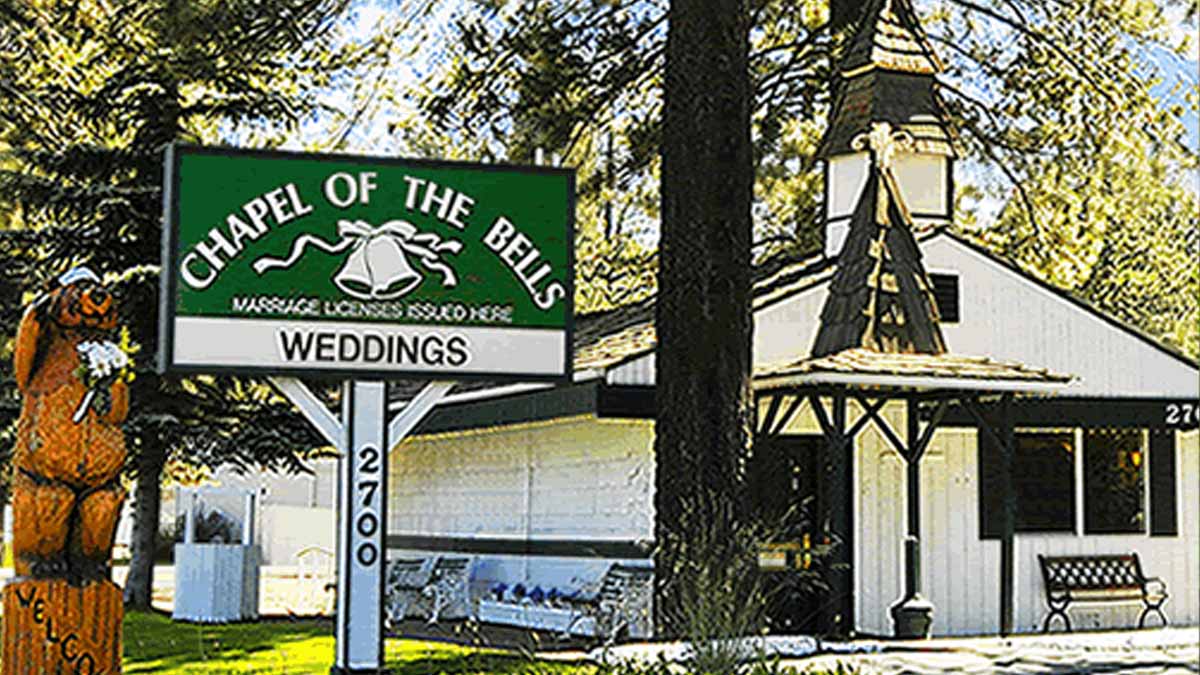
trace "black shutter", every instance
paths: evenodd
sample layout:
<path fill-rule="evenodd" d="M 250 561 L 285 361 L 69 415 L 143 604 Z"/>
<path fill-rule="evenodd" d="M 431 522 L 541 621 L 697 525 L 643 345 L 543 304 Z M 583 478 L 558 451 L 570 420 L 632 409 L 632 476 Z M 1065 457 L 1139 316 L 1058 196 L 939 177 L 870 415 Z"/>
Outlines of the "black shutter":
<path fill-rule="evenodd" d="M 955 323 L 960 322 L 959 276 L 952 274 L 941 274 L 931 273 L 930 279 L 933 286 L 934 294 L 941 323 Z"/>
<path fill-rule="evenodd" d="M 982 429 L 978 429 L 977 453 L 978 457 L 978 493 L 980 532 L 980 539 L 998 539 L 1001 534 L 1001 510 L 1003 506 L 999 483 L 1000 457 L 1000 450 L 989 433 Z"/>
<path fill-rule="evenodd" d="M 1177 522 L 1176 463 L 1175 432 L 1171 430 L 1153 430 L 1150 434 L 1149 462 L 1150 504 L 1150 520 L 1151 536 L 1178 536 Z"/>

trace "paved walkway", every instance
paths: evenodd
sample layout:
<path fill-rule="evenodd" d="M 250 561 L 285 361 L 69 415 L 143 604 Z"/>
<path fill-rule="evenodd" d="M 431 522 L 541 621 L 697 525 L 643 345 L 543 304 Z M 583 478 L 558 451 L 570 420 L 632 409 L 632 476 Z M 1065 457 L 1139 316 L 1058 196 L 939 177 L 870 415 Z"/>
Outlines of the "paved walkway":
<path fill-rule="evenodd" d="M 909 673 L 920 674 L 1043 674 L 1088 673 L 1155 674 L 1164 673 L 1183 675 L 1200 673 L 1200 628 L 1191 627 L 1139 631 L 1021 636 L 1006 639 L 998 638 L 942 639 L 918 642 L 882 642 L 883 651 L 874 654 L 828 655 L 785 661 L 786 665 L 802 672 L 828 670 L 835 672 L 838 663 L 850 666 L 860 675 Z"/>
<path fill-rule="evenodd" d="M 1200 627 L 1149 630 L 1018 636 L 1010 638 L 947 638 L 919 641 L 884 641 L 862 640 L 846 643 L 822 643 L 807 637 L 774 637 L 744 643 L 748 654 L 765 653 L 780 657 L 782 667 L 801 673 L 851 673 L 855 675 L 913 675 L 985 674 L 1022 675 L 1096 673 L 1195 675 L 1200 672 Z M 662 658 L 677 660 L 687 655 L 688 645 L 680 643 L 626 644 L 608 651 L 608 659 L 652 662 Z M 589 656 L 600 659 L 602 653 L 594 651 Z"/>
<path fill-rule="evenodd" d="M 818 643 L 810 638 L 768 638 L 767 651 L 782 657 L 782 665 L 801 673 L 838 672 L 838 666 L 855 675 L 933 675 L 966 674 L 1032 675 L 1078 673 L 1137 675 L 1145 674 L 1200 675 L 1200 626 L 1162 629 L 1019 636 L 1008 638 L 947 638 L 919 641 L 857 641 L 850 643 Z M 299 578 L 294 567 L 265 567 L 261 578 L 260 613 L 267 616 L 314 615 L 328 610 L 328 595 Z M 680 658 L 688 648 L 678 643 L 626 644 L 608 652 L 613 658 L 649 661 Z M 153 591 L 155 607 L 168 612 L 173 608 L 174 567 L 156 566 Z M 419 634 L 434 628 L 408 624 L 401 634 Z M 584 657 L 583 652 L 567 651 L 552 656 L 560 659 Z M 117 566 L 113 575 L 121 583 L 128 569 Z M 448 630 L 442 639 L 460 639 L 464 636 Z"/>

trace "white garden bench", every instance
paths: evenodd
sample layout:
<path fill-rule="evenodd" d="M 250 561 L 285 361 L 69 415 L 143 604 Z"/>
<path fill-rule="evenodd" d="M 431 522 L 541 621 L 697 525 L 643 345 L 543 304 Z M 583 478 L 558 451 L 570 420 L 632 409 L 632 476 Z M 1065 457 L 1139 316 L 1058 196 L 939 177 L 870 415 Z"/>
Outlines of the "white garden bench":
<path fill-rule="evenodd" d="M 471 561 L 470 557 L 448 556 L 404 557 L 388 560 L 385 586 L 385 613 L 389 624 L 395 625 L 408 618 L 424 618 L 429 623 L 468 618 L 470 614 L 469 579 Z"/>

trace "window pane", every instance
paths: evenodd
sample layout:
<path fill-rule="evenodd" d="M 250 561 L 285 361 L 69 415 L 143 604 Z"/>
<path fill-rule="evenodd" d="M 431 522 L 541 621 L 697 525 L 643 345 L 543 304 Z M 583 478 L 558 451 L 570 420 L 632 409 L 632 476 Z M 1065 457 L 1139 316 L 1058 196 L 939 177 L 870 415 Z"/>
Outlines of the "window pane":
<path fill-rule="evenodd" d="M 1015 532 L 1073 532 L 1075 519 L 1074 437 L 1070 432 L 1017 433 L 1013 472 L 1013 484 L 1017 500 Z M 988 435 L 981 432 L 979 449 L 981 526 L 981 538 L 995 538 L 1001 535 L 1002 491 L 999 450 Z"/>
<path fill-rule="evenodd" d="M 1084 483 L 1085 533 L 1140 533 L 1145 531 L 1144 494 L 1144 458 L 1141 432 L 1136 430 L 1104 431 L 1085 431 L 1084 454 Z"/>
<path fill-rule="evenodd" d="M 956 323 L 960 321 L 959 298 L 959 275 L 930 273 L 929 277 L 934 288 L 935 299 L 941 323 Z"/>
<path fill-rule="evenodd" d="M 1014 484 L 1018 498 L 1017 532 L 1043 531 L 1074 531 L 1075 514 L 1073 452 L 1074 440 L 1072 433 L 1047 433 L 1043 434 L 1018 434 L 1014 471 Z"/>

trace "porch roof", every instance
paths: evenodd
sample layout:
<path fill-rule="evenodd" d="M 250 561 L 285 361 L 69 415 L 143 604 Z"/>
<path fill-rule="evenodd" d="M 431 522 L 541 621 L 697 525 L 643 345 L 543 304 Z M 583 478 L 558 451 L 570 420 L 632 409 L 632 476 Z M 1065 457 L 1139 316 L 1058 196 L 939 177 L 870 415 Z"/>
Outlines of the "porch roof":
<path fill-rule="evenodd" d="M 822 386 L 853 386 L 862 388 L 918 391 L 941 390 L 961 390 L 1042 394 L 1055 393 L 1070 383 L 1072 376 L 1013 362 L 998 361 L 987 357 L 946 354 L 902 353 L 886 353 L 864 348 L 851 348 L 828 355 L 757 367 L 754 372 L 754 388 L 759 391 Z"/>

